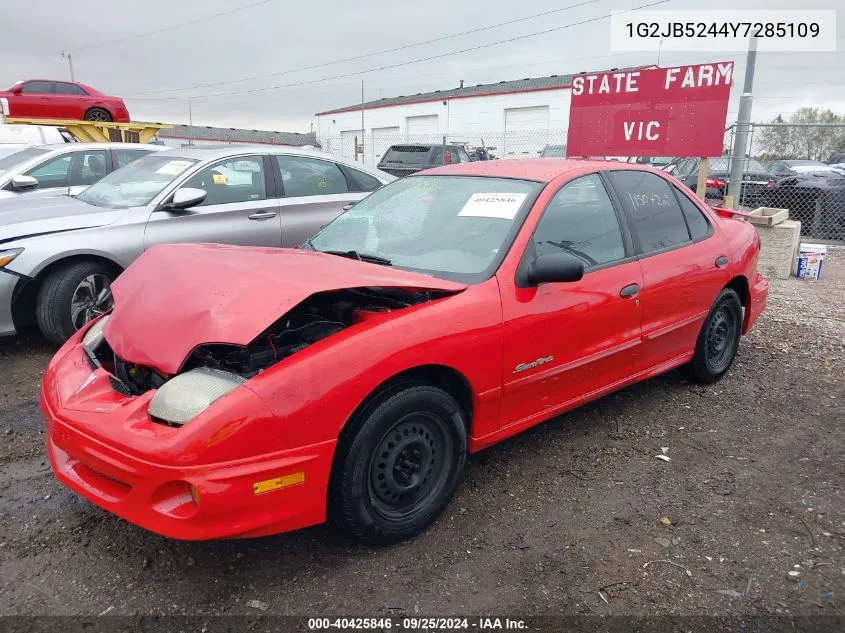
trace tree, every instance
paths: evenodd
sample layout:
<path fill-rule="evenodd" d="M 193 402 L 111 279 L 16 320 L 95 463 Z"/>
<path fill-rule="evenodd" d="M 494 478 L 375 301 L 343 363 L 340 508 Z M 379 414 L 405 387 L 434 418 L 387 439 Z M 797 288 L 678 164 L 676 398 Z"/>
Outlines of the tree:
<path fill-rule="evenodd" d="M 834 152 L 845 151 L 845 117 L 837 115 L 829 109 L 822 110 L 818 108 L 802 107 L 794 113 L 786 123 L 780 115 L 772 121 L 776 126 L 758 128 L 755 139 L 761 151 L 761 159 L 768 160 L 780 158 L 795 158 L 817 160 L 827 160 Z M 830 127 L 830 124 L 839 124 L 843 127 Z"/>

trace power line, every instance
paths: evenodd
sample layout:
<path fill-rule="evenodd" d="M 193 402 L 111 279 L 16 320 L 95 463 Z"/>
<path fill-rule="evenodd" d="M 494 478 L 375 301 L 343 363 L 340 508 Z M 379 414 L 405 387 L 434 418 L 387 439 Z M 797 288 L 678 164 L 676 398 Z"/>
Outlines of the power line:
<path fill-rule="evenodd" d="M 602 0 L 585 0 L 573 5 L 548 11 L 462 32 L 404 45 L 397 47 L 317 64 L 283 71 L 224 81 L 202 84 L 190 87 L 161 89 L 141 92 L 140 95 L 199 89 L 280 76 L 308 70 L 312 70 L 346 62 L 354 61 L 384 54 L 396 52 L 420 46 L 425 45 L 514 24 L 576 8 L 601 1 Z"/>
<path fill-rule="evenodd" d="M 519 36 L 449 52 L 382 66 L 374 68 L 288 84 L 234 91 L 192 96 L 191 99 L 203 99 L 254 93 L 313 84 L 328 81 L 352 77 L 422 62 L 435 60 L 458 54 L 479 50 L 555 32 L 606 19 L 611 15 L 602 15 L 561 26 Z M 615 13 L 625 13 L 670 2 L 672 0 L 657 0 L 655 1 Z M 183 100 L 185 97 L 160 97 L 158 98 L 136 98 L 136 100 L 158 101 L 163 100 Z"/>
<path fill-rule="evenodd" d="M 111 44 L 120 43 L 131 40 L 174 30 L 199 23 L 205 22 L 214 19 L 253 8 L 271 2 L 275 0 L 260 0 L 251 4 L 231 9 L 186 22 L 169 26 L 152 31 L 137 34 L 100 42 L 66 50 L 73 52 L 77 52 L 93 48 Z"/>

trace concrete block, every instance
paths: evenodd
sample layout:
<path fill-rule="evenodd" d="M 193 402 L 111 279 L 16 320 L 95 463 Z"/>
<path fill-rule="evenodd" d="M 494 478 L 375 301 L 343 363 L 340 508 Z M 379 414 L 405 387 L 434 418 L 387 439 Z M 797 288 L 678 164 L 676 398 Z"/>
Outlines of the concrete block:
<path fill-rule="evenodd" d="M 786 220 L 778 224 L 771 226 L 760 225 L 755 226 L 761 241 L 761 251 L 758 263 L 758 270 L 768 278 L 787 279 L 793 274 L 794 266 L 799 246 L 801 225 L 800 221 Z"/>
<path fill-rule="evenodd" d="M 773 226 L 779 224 L 788 219 L 789 213 L 789 209 L 770 208 L 764 207 L 760 207 L 749 212 L 749 221 L 754 225 Z"/>

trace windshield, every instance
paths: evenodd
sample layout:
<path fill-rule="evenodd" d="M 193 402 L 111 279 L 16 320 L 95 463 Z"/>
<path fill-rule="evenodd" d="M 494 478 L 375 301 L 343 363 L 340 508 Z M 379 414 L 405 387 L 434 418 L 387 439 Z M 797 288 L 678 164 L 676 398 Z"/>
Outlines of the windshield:
<path fill-rule="evenodd" d="M 386 259 L 395 267 L 467 283 L 476 283 L 490 277 L 498 266 L 520 226 L 525 214 L 543 185 L 535 182 L 511 179 L 444 175 L 440 176 L 412 176 L 394 182 L 368 196 L 319 232 L 308 245 L 319 251 L 354 252 L 361 255 Z"/>
<path fill-rule="evenodd" d="M 566 157 L 566 146 L 548 146 L 543 150 L 542 155 L 544 157 Z"/>
<path fill-rule="evenodd" d="M 383 162 L 388 162 L 412 165 L 422 165 L 426 164 L 430 148 L 427 146 L 393 146 L 386 152 Z"/>
<path fill-rule="evenodd" d="M 49 150 L 34 148 L 7 148 L 12 151 L 0 147 L 0 176 L 15 169 L 17 167 L 37 157 L 48 153 Z"/>
<path fill-rule="evenodd" d="M 721 172 L 726 173 L 730 171 L 730 158 L 719 157 L 710 159 L 710 172 Z M 760 162 L 752 158 L 745 159 L 744 172 L 752 172 L 767 173 L 768 171 Z"/>
<path fill-rule="evenodd" d="M 106 176 L 80 194 L 77 199 L 95 206 L 111 208 L 127 208 L 149 204 L 152 199 L 179 176 L 198 161 L 190 159 L 155 154 L 145 156 L 130 163 Z"/>

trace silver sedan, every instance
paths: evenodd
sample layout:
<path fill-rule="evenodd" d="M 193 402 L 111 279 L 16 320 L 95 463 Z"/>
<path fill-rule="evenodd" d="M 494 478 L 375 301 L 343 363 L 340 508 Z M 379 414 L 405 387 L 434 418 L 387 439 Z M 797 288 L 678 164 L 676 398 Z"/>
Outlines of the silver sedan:
<path fill-rule="evenodd" d="M 300 244 L 352 204 L 395 177 L 317 152 L 294 148 L 229 146 L 173 150 L 147 155 L 104 177 L 76 197 L 56 197 L 0 201 L 0 335 L 11 335 L 23 325 L 37 324 L 48 340 L 61 343 L 84 324 L 111 307 L 110 282 L 148 247 L 158 243 L 209 242 L 271 247 L 292 247 Z M 150 279 L 149 284 L 167 283 L 167 279 Z"/>
<path fill-rule="evenodd" d="M 159 145 L 130 143 L 64 143 L 56 144 L 14 148 L 10 151 L 0 148 L 0 200 L 21 197 L 41 197 L 61 195 L 76 195 L 111 172 L 151 152 L 168 149 Z"/>

